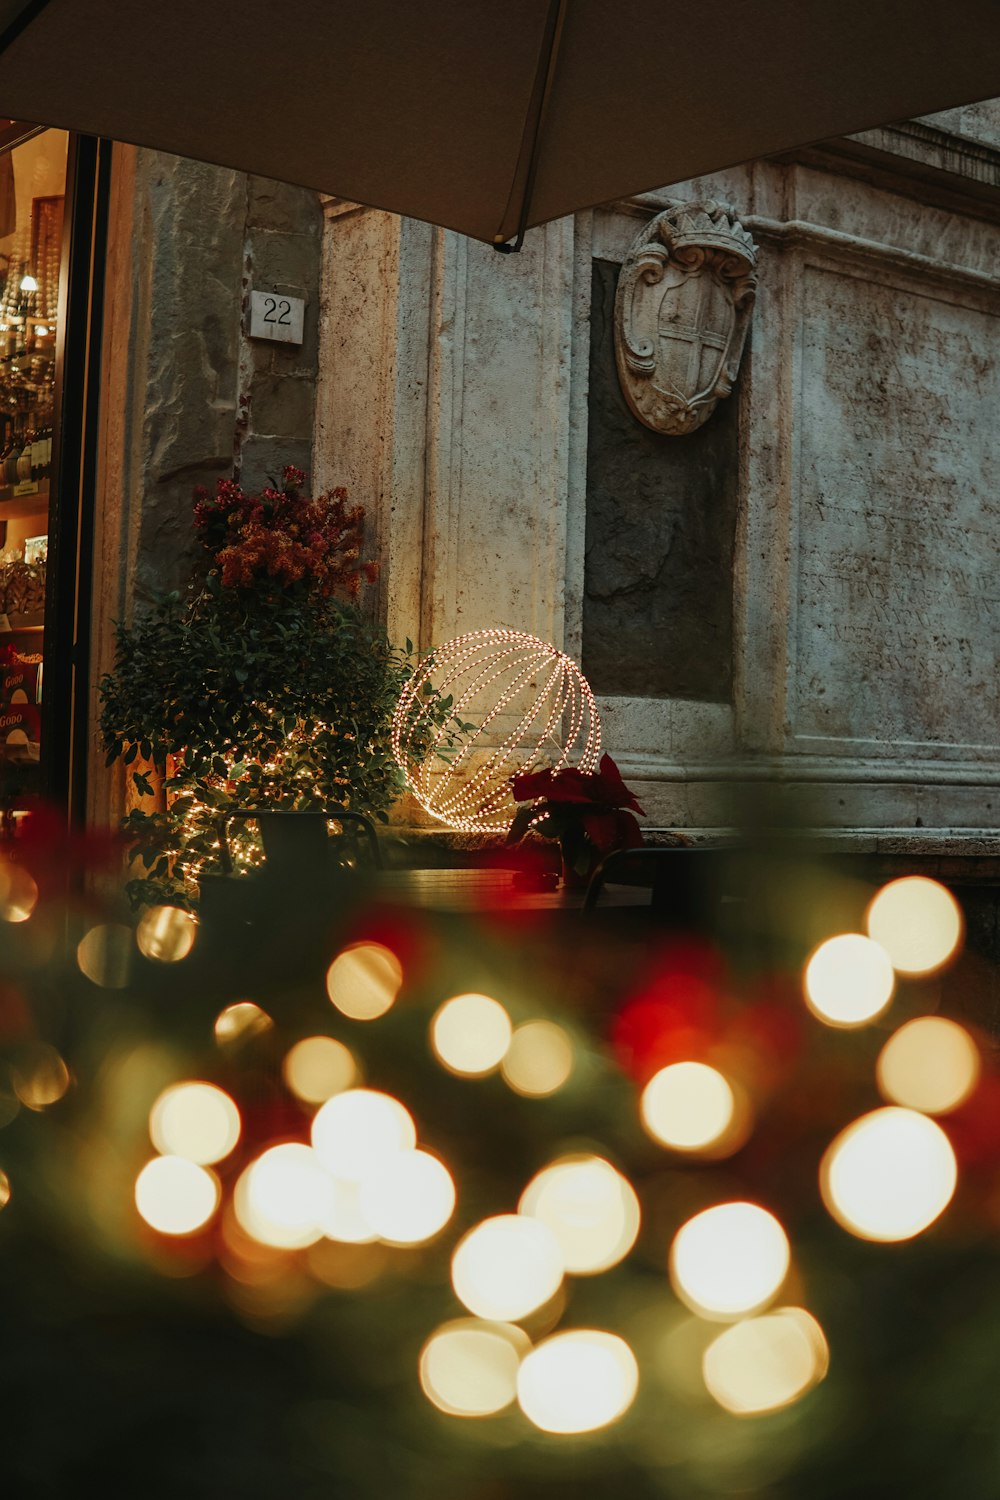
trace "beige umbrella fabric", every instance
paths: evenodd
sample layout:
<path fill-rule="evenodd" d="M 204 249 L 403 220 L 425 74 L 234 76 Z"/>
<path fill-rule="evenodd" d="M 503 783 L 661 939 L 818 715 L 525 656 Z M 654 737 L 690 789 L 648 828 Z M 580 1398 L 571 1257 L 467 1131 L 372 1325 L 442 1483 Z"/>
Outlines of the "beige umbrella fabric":
<path fill-rule="evenodd" d="M 1000 94 L 1000 0 L 718 0 L 705 4 L 648 0 L 281 0 L 0 0 L 0 101 L 7 116 L 103 135 L 278 178 L 453 228 L 486 242 L 507 241 L 521 230 L 580 208 L 814 141 Z"/>

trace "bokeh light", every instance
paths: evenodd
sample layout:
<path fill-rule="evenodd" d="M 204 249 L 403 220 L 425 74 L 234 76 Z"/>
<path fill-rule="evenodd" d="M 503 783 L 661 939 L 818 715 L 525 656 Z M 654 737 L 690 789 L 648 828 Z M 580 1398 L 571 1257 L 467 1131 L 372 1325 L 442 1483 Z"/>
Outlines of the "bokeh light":
<path fill-rule="evenodd" d="M 171 905 L 158 905 L 148 909 L 140 919 L 136 929 L 136 944 L 145 957 L 162 962 L 176 962 L 185 958 L 192 951 L 197 933 L 197 921 L 191 913 Z"/>
<path fill-rule="evenodd" d="M 906 974 L 926 974 L 941 968 L 957 951 L 963 936 L 963 917 L 957 902 L 950 892 L 937 881 L 921 876 L 909 876 L 890 882 L 875 895 L 865 916 L 868 934 L 887 952 L 895 969 Z"/>
<path fill-rule="evenodd" d="M 271 1030 L 273 1026 L 272 1018 L 262 1008 L 252 1001 L 240 1001 L 227 1006 L 219 1013 L 214 1024 L 214 1033 L 219 1046 L 230 1047 L 239 1046 Z"/>
<path fill-rule="evenodd" d="M 40 1111 L 54 1104 L 63 1097 L 69 1087 L 70 1077 L 67 1066 L 57 1051 L 48 1044 L 37 1043 L 22 1051 L 12 1065 L 10 1075 L 15 1094 L 20 1102 L 29 1109 Z"/>
<path fill-rule="evenodd" d="M 4 861 L 0 866 L 0 918 L 10 923 L 19 923 L 29 920 L 38 902 L 38 887 L 32 876 L 20 866 Z"/>
<path fill-rule="evenodd" d="M 950 1203 L 957 1183 L 957 1161 L 947 1136 L 933 1120 L 910 1109 L 888 1106 L 859 1118 L 838 1135 L 825 1153 L 821 1167 L 821 1189 L 828 1210 L 844 1228 L 860 1238 L 893 1243 L 911 1238 L 929 1227 Z"/>
<path fill-rule="evenodd" d="M 208 1083 L 193 1081 L 172 1085 L 158 1097 L 151 1110 L 149 1120 L 150 1138 L 159 1152 L 185 1158 L 199 1165 L 207 1165 L 220 1161 L 234 1149 L 239 1139 L 241 1128 L 240 1114 L 232 1098 L 220 1088 Z"/>
<path fill-rule="evenodd" d="M 381 944 L 362 942 L 351 946 L 337 956 L 328 969 L 326 980 L 328 997 L 337 1009 L 350 1019 L 368 1021 L 381 1017 L 391 1008 L 397 997 L 403 978 L 402 966 L 396 954 Z"/>
<path fill-rule="evenodd" d="M 670 1255 L 670 1275 L 675 1292 L 693 1311 L 710 1318 L 736 1318 L 760 1310 L 772 1300 L 785 1280 L 791 1260 L 788 1239 L 778 1219 L 758 1205 L 743 1201 L 722 1203 L 699 1213 L 685 1223 L 675 1236 Z"/>
<path fill-rule="evenodd" d="M 494 1071 L 501 1063 L 511 1043 L 512 1027 L 508 1013 L 498 1001 L 482 994 L 463 994 L 447 1000 L 436 1011 L 431 1023 L 431 1043 L 436 1056 L 447 1069 L 462 1076 L 479 1077 Z"/>
<path fill-rule="evenodd" d="M 480 1417 L 495 1414 L 510 1405 L 516 1397 L 518 1367 L 531 1346 L 527 1335 L 514 1325 L 468 1318 L 454 1320 L 438 1328 L 425 1344 L 420 1356 L 419 1372 L 422 1391 L 434 1405 L 447 1414 L 464 1417 Z"/>
<path fill-rule="evenodd" d="M 962 1026 L 943 1017 L 927 1016 L 911 1020 L 898 1029 L 883 1047 L 876 1065 L 877 1080 L 883 1096 L 893 1103 L 931 1114 L 943 1114 L 955 1109 L 972 1093 L 980 1077 L 981 1061 L 975 1042 Z"/>
<path fill-rule="evenodd" d="M 607 1426 L 622 1416 L 632 1404 L 638 1388 L 638 1365 L 630 1346 L 620 1337 L 600 1330 L 578 1329 L 553 1334 L 523 1358 L 517 1377 L 517 1398 L 522 1410 L 535 1427 L 553 1434 L 585 1433 Z"/>
<path fill-rule="evenodd" d="M 855 1027 L 872 1020 L 884 1011 L 892 997 L 894 986 L 894 971 L 888 955 L 878 943 L 860 934 L 844 933 L 826 940 L 812 954 L 806 966 L 804 978 L 805 995 L 810 1008 L 822 1021 L 837 1027 Z"/>
<path fill-rule="evenodd" d="M 453 1287 L 460 1301 L 477 1316 L 490 1320 L 508 1322 L 526 1317 L 553 1297 L 562 1283 L 564 1266 L 557 1238 L 547 1226 L 528 1216 L 502 1215 L 484 1220 L 465 1235 L 454 1251 L 451 1269 Z"/>
<path fill-rule="evenodd" d="M 640 1113 L 643 1125 L 653 1139 L 674 1150 L 697 1152 L 721 1143 L 733 1126 L 736 1110 L 735 1094 L 725 1076 L 713 1067 L 699 1062 L 687 1061 L 674 1063 L 660 1069 L 646 1084 L 640 1099 Z"/>
<path fill-rule="evenodd" d="M 526 1187 L 519 1204 L 519 1211 L 548 1226 L 557 1240 L 566 1270 L 576 1275 L 600 1273 L 619 1263 L 633 1247 L 640 1227 L 640 1204 L 629 1181 L 603 1158 L 582 1154 L 561 1158 L 539 1172 Z"/>
<path fill-rule="evenodd" d="M 135 1201 L 138 1212 L 149 1226 L 163 1234 L 182 1236 L 193 1233 L 205 1226 L 214 1214 L 220 1199 L 219 1183 L 214 1174 L 202 1167 L 184 1158 L 166 1155 L 157 1157 L 148 1162 L 139 1173 L 135 1186 Z"/>
<path fill-rule="evenodd" d="M 6 1172 L 0 1169 L 0 1209 L 4 1208 L 9 1203 L 11 1196 L 11 1189 L 9 1177 Z"/>
<path fill-rule="evenodd" d="M 323 1230 L 326 1238 L 343 1244 L 356 1245 L 370 1244 L 378 1239 L 378 1233 L 364 1214 L 361 1203 L 362 1184 L 338 1179 L 332 1207 L 328 1206 L 323 1222 Z"/>
<path fill-rule="evenodd" d="M 304 1144 L 289 1142 L 268 1148 L 243 1172 L 236 1185 L 233 1202 L 237 1220 L 243 1230 L 261 1243 L 277 1248 L 294 1249 L 309 1246 L 324 1236 L 326 1224 L 335 1216 L 336 1186 L 313 1150 Z"/>
<path fill-rule="evenodd" d="M 77 946 L 77 963 L 82 973 L 95 984 L 104 988 L 124 988 L 128 982 L 132 953 L 133 935 L 131 929 L 121 924 L 110 923 L 97 925 L 88 930 Z"/>
<path fill-rule="evenodd" d="M 283 1074 L 287 1086 L 299 1099 L 308 1104 L 322 1104 L 335 1095 L 350 1088 L 357 1078 L 358 1070 L 354 1056 L 344 1044 L 329 1036 L 313 1036 L 302 1039 L 291 1048 L 284 1059 Z"/>
<path fill-rule="evenodd" d="M 416 1142 L 416 1130 L 412 1117 L 400 1101 L 382 1092 L 364 1089 L 352 1089 L 336 1095 L 324 1104 L 313 1119 L 311 1133 L 312 1143 L 322 1163 L 333 1176 L 358 1183 L 374 1172 L 383 1168 L 395 1153 L 414 1149 Z"/>
<path fill-rule="evenodd" d="M 362 1184 L 360 1198 L 361 1212 L 383 1240 L 396 1244 L 417 1244 L 432 1238 L 447 1224 L 454 1210 L 456 1199 L 455 1185 L 449 1171 L 439 1159 L 426 1152 L 414 1150 L 398 1153 Z"/>
<path fill-rule="evenodd" d="M 573 1070 L 574 1056 L 572 1043 L 566 1031 L 556 1023 L 543 1020 L 527 1022 L 515 1028 L 508 1048 L 501 1064 L 503 1078 L 515 1092 L 527 1097 L 546 1097 L 558 1091 L 568 1080 Z"/>
<path fill-rule="evenodd" d="M 355 1291 L 369 1286 L 381 1277 L 390 1263 L 393 1252 L 386 1247 L 372 1242 L 373 1236 L 367 1241 L 339 1242 L 328 1237 L 307 1248 L 305 1255 L 310 1273 L 319 1283 L 340 1291 Z"/>
<path fill-rule="evenodd" d="M 720 1334 L 703 1354 L 702 1370 L 706 1388 L 718 1403 L 731 1413 L 748 1415 L 776 1410 L 802 1397 L 826 1376 L 830 1351 L 819 1323 L 804 1308 L 788 1307 L 737 1323 Z"/>

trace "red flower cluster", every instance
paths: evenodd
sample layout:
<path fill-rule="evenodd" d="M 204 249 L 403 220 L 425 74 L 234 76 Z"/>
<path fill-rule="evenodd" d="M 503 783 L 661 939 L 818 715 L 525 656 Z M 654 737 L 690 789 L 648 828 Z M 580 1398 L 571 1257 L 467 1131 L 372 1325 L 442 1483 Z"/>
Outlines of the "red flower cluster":
<path fill-rule="evenodd" d="M 265 488 L 259 494 L 247 495 L 235 481 L 219 481 L 214 499 L 202 488 L 197 491 L 194 512 L 195 529 L 207 551 L 213 556 L 223 587 L 252 587 L 267 578 L 283 586 L 306 582 L 326 598 L 335 593 L 356 598 L 363 578 L 371 583 L 377 574 L 377 564 L 361 560 L 364 512 L 362 507 L 347 508 L 344 488 L 331 490 L 313 499 L 299 493 L 306 477 L 302 471 L 290 465 L 283 470 L 283 489 Z"/>
<path fill-rule="evenodd" d="M 632 792 L 627 788 L 613 759 L 605 753 L 596 773 L 570 768 L 521 773 L 513 778 L 513 796 L 518 803 L 532 803 L 531 822 L 543 836 L 564 837 L 569 821 L 577 825 L 602 854 L 621 848 L 642 847 L 642 835 L 634 814 L 644 812 Z M 522 833 L 516 820 L 517 838 Z"/>

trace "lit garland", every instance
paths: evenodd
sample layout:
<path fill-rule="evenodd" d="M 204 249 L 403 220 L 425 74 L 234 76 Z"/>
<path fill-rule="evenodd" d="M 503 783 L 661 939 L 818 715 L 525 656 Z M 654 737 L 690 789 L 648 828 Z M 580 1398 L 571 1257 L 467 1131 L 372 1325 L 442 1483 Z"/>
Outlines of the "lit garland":
<path fill-rule="evenodd" d="M 287 760 L 307 753 L 316 734 L 334 734 L 333 725 L 314 720 L 308 734 L 301 719 L 291 731 L 284 732 L 277 757 L 265 761 L 230 749 L 212 758 L 225 761 L 230 773 L 227 777 L 213 771 L 201 778 L 207 786 L 225 796 L 227 808 L 234 811 L 261 807 L 261 811 L 294 806 L 299 795 L 309 795 L 313 774 L 303 763 L 290 775 L 286 769 Z M 201 876 L 223 870 L 221 819 L 227 815 L 200 798 L 193 789 L 198 780 L 187 765 L 183 751 L 168 758 L 168 775 L 165 785 L 167 806 L 178 818 L 174 841 L 177 847 L 169 856 L 168 878 L 176 882 L 178 894 L 197 904 Z M 227 822 L 226 841 L 233 874 L 246 875 L 264 867 L 265 859 L 259 830 L 251 818 L 239 817 Z M 251 787 L 246 776 L 249 765 L 260 766 L 263 776 Z M 274 720 L 279 717 L 273 708 L 259 704 L 259 711 Z M 330 828 L 337 829 L 336 817 L 330 817 Z M 347 732 L 338 737 L 348 741 L 354 737 Z M 243 799 L 252 795 L 252 804 Z"/>
<path fill-rule="evenodd" d="M 510 785 L 513 774 L 550 761 L 557 770 L 574 762 L 582 772 L 594 772 L 601 752 L 600 722 L 594 695 L 581 671 L 567 654 L 529 634 L 500 628 L 466 633 L 436 648 L 424 658 L 402 694 L 392 722 L 392 749 L 414 796 L 427 813 L 461 832 L 506 833 L 515 810 Z M 432 703 L 451 699 L 451 722 L 435 725 L 426 753 L 428 722 Z M 515 722 L 506 730 L 504 715 Z M 419 759 L 412 751 L 420 744 Z"/>
<path fill-rule="evenodd" d="M 173 856 L 170 874 L 181 881 L 185 892 L 193 901 L 198 899 L 198 881 L 204 873 L 218 872 L 222 867 L 222 842 L 219 834 L 221 813 L 188 790 L 182 757 L 177 757 L 167 785 L 168 808 L 182 800 L 187 804 L 180 820 L 179 831 L 183 852 Z M 226 837 L 234 873 L 244 875 L 263 867 L 265 861 L 258 829 L 253 822 L 241 818 L 230 823 Z M 285 745 L 278 758 L 265 762 L 252 757 L 252 763 L 260 765 L 265 778 L 253 791 L 258 798 L 269 791 L 288 796 L 289 782 L 282 769 L 287 756 L 298 754 L 311 740 L 300 726 L 285 737 Z M 221 757 L 235 774 L 228 777 L 214 774 L 206 778 L 209 785 L 233 799 L 233 808 L 243 805 L 234 800 L 248 761 L 230 750 Z M 308 772 L 303 770 L 292 777 L 292 789 L 296 779 L 308 784 Z M 331 732 L 329 725 L 316 725 L 320 731 Z M 264 806 L 280 806 L 280 802 L 265 801 Z"/>

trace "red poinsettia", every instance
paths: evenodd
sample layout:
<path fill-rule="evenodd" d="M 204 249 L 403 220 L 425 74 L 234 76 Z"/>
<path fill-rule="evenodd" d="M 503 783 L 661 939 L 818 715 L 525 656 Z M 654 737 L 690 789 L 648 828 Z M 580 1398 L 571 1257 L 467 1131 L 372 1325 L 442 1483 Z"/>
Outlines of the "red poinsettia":
<path fill-rule="evenodd" d="M 584 772 L 574 768 L 521 773 L 512 779 L 514 800 L 525 805 L 519 807 L 508 835 L 508 843 L 518 843 L 529 830 L 560 842 L 566 863 L 583 874 L 596 858 L 617 849 L 642 847 L 642 835 L 634 814 L 644 812 L 633 793 L 627 788 L 613 759 L 605 753 L 596 772 Z"/>

